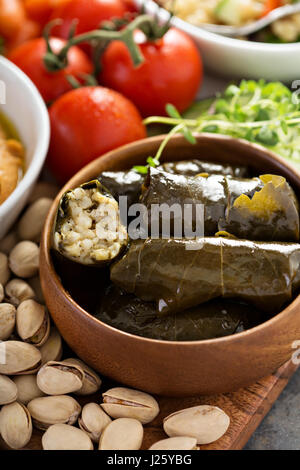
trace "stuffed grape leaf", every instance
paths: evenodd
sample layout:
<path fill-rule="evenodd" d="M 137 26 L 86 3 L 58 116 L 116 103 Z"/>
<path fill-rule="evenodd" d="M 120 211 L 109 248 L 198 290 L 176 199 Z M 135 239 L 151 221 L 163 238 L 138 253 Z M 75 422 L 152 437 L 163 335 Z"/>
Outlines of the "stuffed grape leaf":
<path fill-rule="evenodd" d="M 157 316 L 155 304 L 147 302 L 125 292 L 114 286 L 110 286 L 96 313 L 98 319 L 120 330 L 136 335 L 148 338 L 170 341 L 195 341 L 227 336 L 255 326 L 266 319 L 265 315 L 260 311 L 253 312 L 253 307 L 246 304 L 223 299 L 214 300 L 184 312 L 161 317 Z"/>
<path fill-rule="evenodd" d="M 162 239 L 138 240 L 132 243 L 126 254 L 111 266 L 111 281 L 121 288 L 143 300 L 156 303 L 158 314 L 167 314 L 180 312 L 218 297 L 242 299 L 267 312 L 275 312 L 292 298 L 293 294 L 300 286 L 300 245 L 291 243 L 257 242 L 219 237 L 213 237 L 196 240 Z"/>

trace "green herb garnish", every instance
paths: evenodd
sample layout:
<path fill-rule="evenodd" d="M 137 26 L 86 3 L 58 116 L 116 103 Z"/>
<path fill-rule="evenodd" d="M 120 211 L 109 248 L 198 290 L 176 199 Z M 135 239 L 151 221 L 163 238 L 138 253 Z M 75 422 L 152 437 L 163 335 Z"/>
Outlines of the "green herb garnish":
<path fill-rule="evenodd" d="M 158 151 L 155 157 L 151 157 L 151 156 L 147 158 L 147 165 L 143 166 L 134 166 L 133 169 L 137 172 L 143 174 L 147 174 L 149 167 L 156 167 L 160 165 L 160 158 L 162 153 L 172 136 L 179 133 L 183 133 L 185 137 L 191 144 L 195 144 L 196 140 L 191 131 L 187 125 L 185 125 L 184 119 L 172 104 L 167 104 L 166 111 L 170 118 L 180 121 L 179 124 L 174 127 L 169 133 L 160 146 Z"/>
<path fill-rule="evenodd" d="M 196 103 L 182 117 L 172 105 L 166 106 L 168 117 L 150 117 L 145 120 L 146 125 L 156 123 L 174 126 L 163 142 L 154 158 L 155 162 L 159 163 L 160 157 L 171 136 L 182 132 L 190 143 L 195 143 L 194 135 L 203 132 L 223 134 L 257 143 L 264 146 L 300 167 L 300 106 L 298 96 L 280 82 L 267 83 L 263 80 L 258 81 L 244 80 L 238 85 L 229 85 L 223 95 L 207 102 L 207 106 L 203 106 L 202 102 Z"/>

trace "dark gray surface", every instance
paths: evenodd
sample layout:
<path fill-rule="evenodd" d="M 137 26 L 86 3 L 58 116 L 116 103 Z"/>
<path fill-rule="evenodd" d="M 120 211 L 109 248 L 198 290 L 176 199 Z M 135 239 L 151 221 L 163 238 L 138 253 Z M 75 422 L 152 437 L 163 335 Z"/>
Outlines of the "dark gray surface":
<path fill-rule="evenodd" d="M 245 447 L 246 450 L 300 450 L 300 369 L 298 370 L 268 414 Z M 205 98 L 214 95 L 216 91 L 222 91 L 228 83 L 228 80 L 210 76 L 206 74 L 204 82 L 199 94 L 197 98 Z"/>
<path fill-rule="evenodd" d="M 244 450 L 300 450 L 300 370 L 298 370 L 280 396 L 270 411 L 252 437 L 246 446 Z"/>

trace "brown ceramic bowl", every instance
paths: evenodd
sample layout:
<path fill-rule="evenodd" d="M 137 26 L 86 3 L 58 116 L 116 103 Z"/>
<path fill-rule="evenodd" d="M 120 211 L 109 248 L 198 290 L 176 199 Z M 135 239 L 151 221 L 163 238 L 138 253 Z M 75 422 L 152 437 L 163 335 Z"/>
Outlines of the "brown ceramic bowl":
<path fill-rule="evenodd" d="M 52 225 L 59 200 L 63 192 L 95 177 L 104 170 L 117 170 L 131 168 L 133 164 L 144 164 L 146 156 L 153 155 L 164 137 L 159 136 L 134 143 L 109 153 L 91 163 L 72 178 L 55 200 L 46 222 L 41 244 L 41 273 L 42 285 L 47 305 L 58 328 L 65 340 L 80 358 L 103 374 L 126 385 L 152 393 L 170 396 L 183 396 L 199 394 L 210 394 L 232 391 L 248 385 L 273 372 L 292 357 L 292 343 L 296 340 L 300 340 L 300 296 L 283 311 L 270 320 L 252 329 L 235 335 L 217 339 L 191 342 L 169 342 L 147 339 L 122 332 L 97 320 L 74 301 L 63 287 L 53 265 L 50 253 L 50 244 Z M 193 158 L 229 163 L 250 165 L 258 174 L 270 172 L 278 173 L 286 177 L 300 196 L 300 175 L 282 159 L 260 147 L 241 141 L 221 136 L 204 134 L 198 137 L 196 146 L 189 144 L 180 136 L 173 137 L 164 154 L 164 160 L 175 160 Z"/>

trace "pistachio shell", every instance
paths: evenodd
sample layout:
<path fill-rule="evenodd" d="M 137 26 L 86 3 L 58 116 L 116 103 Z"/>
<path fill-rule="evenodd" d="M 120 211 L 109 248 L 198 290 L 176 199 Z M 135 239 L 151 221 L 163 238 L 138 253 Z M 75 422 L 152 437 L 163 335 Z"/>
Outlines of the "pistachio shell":
<path fill-rule="evenodd" d="M 88 366 L 82 361 L 74 358 L 70 358 L 63 361 L 65 363 L 73 364 L 73 365 L 78 366 L 83 370 L 84 374 L 84 378 L 82 387 L 80 390 L 76 391 L 76 395 L 90 395 L 96 393 L 100 389 L 102 381 L 96 372 Z"/>
<path fill-rule="evenodd" d="M 10 304 L 6 303 L 1 303 L 0 306 L 0 341 L 2 341 L 6 340 L 10 337 L 13 332 L 15 328 L 16 318 L 16 310 L 14 306 Z M 1 359 L 0 362 L 1 364 Z"/>
<path fill-rule="evenodd" d="M 35 293 L 35 297 L 38 303 L 45 304 L 45 301 L 42 289 L 39 275 L 32 278 L 28 279 L 28 283 L 34 292 Z"/>
<path fill-rule="evenodd" d="M 78 421 L 80 428 L 88 434 L 92 441 L 98 443 L 101 435 L 103 431 L 112 421 L 108 415 L 104 412 L 98 404 L 94 403 L 88 403 L 83 407 L 81 416 Z"/>
<path fill-rule="evenodd" d="M 51 183 L 43 181 L 39 181 L 35 186 L 30 196 L 28 201 L 30 204 L 41 198 L 49 198 L 54 199 L 57 194 L 58 194 L 59 190 L 59 188 L 55 185 Z"/>
<path fill-rule="evenodd" d="M 41 346 L 40 350 L 42 357 L 42 363 L 43 365 L 51 361 L 60 361 L 62 357 L 63 352 L 62 343 L 62 339 L 58 331 L 55 327 L 51 327 L 50 333 L 49 337 L 45 343 Z"/>
<path fill-rule="evenodd" d="M 0 343 L 0 374 L 9 375 L 14 375 L 31 374 L 37 371 L 41 364 L 41 355 L 38 349 L 31 345 L 20 341 L 7 341 Z"/>
<path fill-rule="evenodd" d="M 82 388 L 84 377 L 84 372 L 80 367 L 63 362 L 58 362 L 52 361 L 45 364 L 39 371 L 37 377 L 37 383 L 40 390 L 49 395 L 62 395 L 74 392 Z"/>
<path fill-rule="evenodd" d="M 9 378 L 3 375 L 0 375 L 0 406 L 12 403 L 17 400 L 18 392 L 17 388 L 14 382 Z"/>
<path fill-rule="evenodd" d="M 0 282 L 4 287 L 8 281 L 10 277 L 10 271 L 9 267 L 8 258 L 6 254 L 2 253 L 0 253 Z"/>
<path fill-rule="evenodd" d="M 20 304 L 17 310 L 16 323 L 17 327 L 17 331 L 20 337 L 23 341 L 28 342 L 38 347 L 43 345 L 47 340 L 49 336 L 50 332 L 50 319 L 47 311 L 45 307 L 39 304 L 35 301 L 31 299 L 26 300 Z"/>
<path fill-rule="evenodd" d="M 13 403 L 8 405 L 3 406 L 0 413 L 0 433 L 3 439 L 10 448 L 16 449 L 20 449 L 26 446 L 30 440 L 32 435 L 32 424 L 30 415 L 26 407 L 18 402 Z"/>
<path fill-rule="evenodd" d="M 117 387 L 106 391 L 103 395 L 103 402 L 101 405 L 105 412 L 110 416 L 114 418 L 123 418 L 125 417 L 137 419 L 143 424 L 153 421 L 159 412 L 159 406 L 156 400 L 148 394 L 140 391 L 122 387 Z"/>
<path fill-rule="evenodd" d="M 21 218 L 18 224 L 18 235 L 21 240 L 28 240 L 36 242 L 39 242 L 43 226 L 48 212 L 52 204 L 53 200 L 49 198 L 42 197 L 38 199 L 28 207 L 24 214 Z"/>
<path fill-rule="evenodd" d="M 230 423 L 230 419 L 227 414 L 218 407 L 206 405 L 200 405 L 175 412 L 164 419 L 163 427 L 167 435 L 171 437 L 184 435 L 197 438 L 197 444 L 209 444 L 221 438 L 226 432 Z"/>
<path fill-rule="evenodd" d="M 26 405 L 31 401 L 36 398 L 44 396 L 44 393 L 38 388 L 37 383 L 36 375 L 19 375 L 21 376 L 13 377 L 13 381 L 18 391 L 18 401 Z"/>
<path fill-rule="evenodd" d="M 4 289 L 2 284 L 0 282 L 0 303 L 3 301 L 4 297 Z"/>
<path fill-rule="evenodd" d="M 72 425 L 76 422 L 81 411 L 81 408 L 78 402 L 71 397 L 66 395 L 61 395 L 59 396 L 52 396 L 37 398 L 28 403 L 28 409 L 32 417 L 34 425 L 39 429 L 45 430 L 50 426 L 54 424 L 68 424 Z"/>
<path fill-rule="evenodd" d="M 10 252 L 18 242 L 18 236 L 16 230 L 12 230 L 1 240 L 0 241 L 0 251 L 5 254 L 8 255 L 9 255 Z"/>
<path fill-rule="evenodd" d="M 22 241 L 15 246 L 11 252 L 9 256 L 9 264 L 10 268 L 16 276 L 23 278 L 28 278 L 33 277 L 38 274 L 39 266 L 39 247 L 35 243 L 28 241 Z"/>
<path fill-rule="evenodd" d="M 179 437 L 173 437 L 161 440 L 152 445 L 149 449 L 150 450 L 168 450 L 172 451 L 177 450 L 200 450 L 197 446 L 197 439 L 192 437 L 183 437 L 177 436 Z"/>
<path fill-rule="evenodd" d="M 93 445 L 91 440 L 87 434 L 81 430 L 77 428 L 68 425 L 62 424 L 57 424 L 51 426 L 45 433 L 42 438 L 42 445 L 44 450 L 93 450 Z"/>
<path fill-rule="evenodd" d="M 120 418 L 113 421 L 105 428 L 101 436 L 99 444 L 99 450 L 139 450 L 141 447 L 143 439 L 143 427 L 140 421 L 134 419 L 128 418 Z"/>
<path fill-rule="evenodd" d="M 24 301 L 29 299 L 33 299 L 35 296 L 35 292 L 27 282 L 21 279 L 15 278 L 8 282 L 5 288 L 6 297 L 7 301 L 17 307 Z"/>

